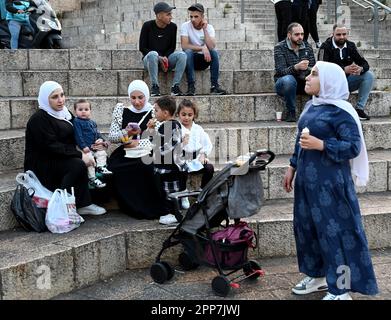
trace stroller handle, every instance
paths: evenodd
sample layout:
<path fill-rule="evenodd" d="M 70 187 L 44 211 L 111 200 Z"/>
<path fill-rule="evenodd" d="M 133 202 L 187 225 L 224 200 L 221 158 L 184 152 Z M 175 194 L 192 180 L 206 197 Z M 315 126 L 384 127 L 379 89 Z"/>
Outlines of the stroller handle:
<path fill-rule="evenodd" d="M 264 149 L 260 149 L 260 150 L 255 151 L 251 156 L 248 163 L 251 169 L 255 169 L 262 170 L 270 163 L 274 160 L 275 156 L 275 155 L 272 151 Z M 255 164 L 252 164 L 254 161 L 255 160 Z"/>

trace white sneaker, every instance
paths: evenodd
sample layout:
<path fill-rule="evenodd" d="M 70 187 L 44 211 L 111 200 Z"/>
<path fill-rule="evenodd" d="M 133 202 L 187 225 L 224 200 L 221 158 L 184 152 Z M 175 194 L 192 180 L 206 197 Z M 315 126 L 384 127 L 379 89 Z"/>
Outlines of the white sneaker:
<path fill-rule="evenodd" d="M 106 209 L 103 208 L 94 204 L 91 204 L 91 205 L 77 209 L 77 212 L 81 215 L 102 215 L 102 214 L 106 213 Z"/>
<path fill-rule="evenodd" d="M 299 295 L 303 295 L 308 294 L 314 292 L 323 291 L 328 289 L 328 286 L 325 277 L 321 278 L 315 278 L 306 276 L 302 281 L 300 281 L 293 289 L 292 287 L 292 292 Z"/>
<path fill-rule="evenodd" d="M 348 292 L 345 293 L 340 295 L 335 295 L 328 292 L 324 298 L 321 300 L 353 300 L 351 296 L 350 296 Z"/>
<path fill-rule="evenodd" d="M 190 203 L 188 197 L 185 197 L 181 199 L 181 205 L 183 209 L 189 209 L 190 207 Z"/>
<path fill-rule="evenodd" d="M 104 188 L 106 185 L 106 183 L 104 183 L 100 180 L 97 178 L 92 178 L 91 180 L 90 178 L 89 184 L 89 188 L 91 189 L 100 188 Z"/>
<path fill-rule="evenodd" d="M 179 222 L 177 220 L 173 214 L 166 214 L 168 215 L 161 216 L 159 220 L 159 223 L 162 224 L 167 225 L 177 223 Z"/>
<path fill-rule="evenodd" d="M 99 166 L 101 167 L 96 167 L 96 170 L 97 172 L 102 174 L 103 175 L 112 175 L 113 173 L 112 171 L 108 170 L 106 166 Z"/>

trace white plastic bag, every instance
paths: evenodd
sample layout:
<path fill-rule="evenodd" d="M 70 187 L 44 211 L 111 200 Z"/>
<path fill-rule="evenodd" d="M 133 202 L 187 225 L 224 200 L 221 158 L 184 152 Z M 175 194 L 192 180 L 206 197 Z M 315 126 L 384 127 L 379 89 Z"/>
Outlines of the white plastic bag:
<path fill-rule="evenodd" d="M 84 220 L 76 211 L 76 206 L 75 202 L 74 191 L 72 187 L 72 195 L 69 195 L 66 190 L 56 189 L 53 194 L 48 204 L 45 222 L 48 229 L 53 233 L 65 233 L 70 231 L 80 226 L 80 225 Z"/>
<path fill-rule="evenodd" d="M 39 180 L 36 176 L 32 171 L 29 170 L 24 173 L 20 173 L 16 176 L 16 180 L 19 184 L 23 185 L 26 189 L 34 191 L 33 200 L 37 206 L 37 207 L 42 208 L 47 208 L 49 200 L 52 198 L 53 193 L 42 185 Z"/>

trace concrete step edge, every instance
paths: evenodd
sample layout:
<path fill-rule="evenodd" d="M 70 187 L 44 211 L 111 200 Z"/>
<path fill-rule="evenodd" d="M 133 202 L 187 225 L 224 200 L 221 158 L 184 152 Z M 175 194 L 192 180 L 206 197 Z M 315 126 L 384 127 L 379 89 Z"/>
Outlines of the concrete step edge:
<path fill-rule="evenodd" d="M 93 283 L 129 269 L 150 267 L 162 245 L 162 241 L 173 231 L 173 227 L 162 227 L 155 221 L 138 221 L 132 225 L 129 217 L 109 213 L 105 216 L 88 219 L 82 226 L 68 234 L 59 235 L 47 233 L 39 234 L 27 233 L 19 230 L 0 232 L 0 250 L 4 253 L 0 261 L 1 299 L 47 299 Z M 292 227 L 292 201 L 283 201 L 279 200 L 265 204 L 258 215 L 248 219 L 252 227 L 258 234 L 260 246 L 249 256 L 262 257 L 295 255 L 295 248 Z M 391 199 L 390 192 L 373 195 L 366 195 L 360 198 L 365 229 L 371 249 L 391 247 L 391 238 L 388 231 L 391 226 Z M 163 259 L 171 262 L 176 261 L 181 246 L 176 246 L 170 253 L 166 252 Z"/>

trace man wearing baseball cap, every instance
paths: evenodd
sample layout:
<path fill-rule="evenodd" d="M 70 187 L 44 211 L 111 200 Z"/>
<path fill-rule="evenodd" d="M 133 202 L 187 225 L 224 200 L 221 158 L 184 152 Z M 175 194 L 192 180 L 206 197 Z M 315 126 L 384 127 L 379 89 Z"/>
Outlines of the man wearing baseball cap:
<path fill-rule="evenodd" d="M 158 69 L 164 72 L 175 69 L 173 81 L 171 89 L 171 95 L 177 96 L 182 95 L 179 85 L 186 67 L 186 54 L 181 51 L 175 52 L 176 46 L 177 28 L 176 24 L 171 22 L 172 18 L 172 10 L 176 8 L 164 2 L 157 2 L 153 9 L 156 16 L 155 20 L 146 21 L 143 25 L 140 33 L 139 42 L 139 49 L 142 53 L 144 66 L 149 74 L 151 85 L 151 96 L 160 96 L 160 91 L 158 79 Z"/>
<path fill-rule="evenodd" d="M 208 24 L 204 16 L 205 11 L 203 5 L 198 3 L 192 5 L 188 8 L 190 20 L 182 24 L 180 36 L 181 36 L 181 46 L 187 56 L 186 75 L 187 73 L 188 89 L 186 95 L 195 95 L 195 74 L 194 70 L 204 70 L 210 66 L 211 88 L 210 90 L 211 94 L 221 95 L 228 93 L 220 87 L 218 83 L 219 71 L 219 58 L 216 49 L 215 31 L 212 25 Z"/>

